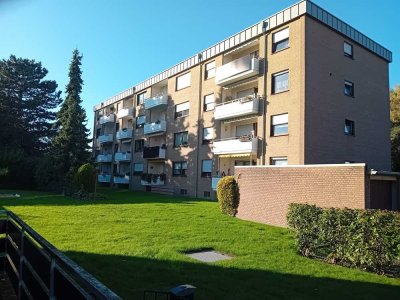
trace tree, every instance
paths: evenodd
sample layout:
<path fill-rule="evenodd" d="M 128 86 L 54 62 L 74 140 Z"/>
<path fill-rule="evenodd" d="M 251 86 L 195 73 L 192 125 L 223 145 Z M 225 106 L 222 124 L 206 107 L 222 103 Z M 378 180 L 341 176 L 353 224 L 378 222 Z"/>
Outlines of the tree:
<path fill-rule="evenodd" d="M 66 97 L 57 116 L 57 121 L 56 123 L 58 131 L 52 150 L 52 156 L 55 157 L 55 164 L 59 174 L 64 179 L 64 183 L 71 183 L 74 175 L 79 167 L 88 161 L 89 157 L 89 144 L 90 140 L 88 139 L 89 131 L 86 126 L 87 120 L 85 111 L 81 105 L 82 101 L 80 96 L 82 89 L 83 81 L 81 77 L 82 73 L 80 69 L 82 57 L 75 48 L 69 70 L 69 82 L 66 87 Z"/>
<path fill-rule="evenodd" d="M 398 84 L 395 88 L 390 91 L 390 107 L 391 131 L 391 143 L 392 163 L 392 167 L 393 171 L 400 171 L 400 87 Z"/>

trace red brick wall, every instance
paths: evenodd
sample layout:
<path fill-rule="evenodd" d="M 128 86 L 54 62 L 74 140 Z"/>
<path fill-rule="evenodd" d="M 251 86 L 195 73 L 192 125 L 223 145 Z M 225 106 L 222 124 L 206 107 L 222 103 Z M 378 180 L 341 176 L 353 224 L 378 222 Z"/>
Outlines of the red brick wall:
<path fill-rule="evenodd" d="M 312 165 L 279 167 L 271 166 L 235 167 L 235 174 L 238 178 L 240 190 L 240 202 L 237 217 L 248 220 L 279 226 L 287 226 L 286 217 L 288 205 L 293 202 L 314 204 L 323 207 L 332 207 L 365 208 L 366 194 L 366 169 L 365 164 L 344 164 L 342 165 Z"/>

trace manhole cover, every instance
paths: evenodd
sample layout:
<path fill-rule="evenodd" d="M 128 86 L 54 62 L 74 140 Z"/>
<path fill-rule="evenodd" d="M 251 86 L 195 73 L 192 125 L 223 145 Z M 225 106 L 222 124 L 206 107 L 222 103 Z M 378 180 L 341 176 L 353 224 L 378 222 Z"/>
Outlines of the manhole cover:
<path fill-rule="evenodd" d="M 226 255 L 211 249 L 206 249 L 204 250 L 197 250 L 191 251 L 184 253 L 188 256 L 200 261 L 209 263 L 229 259 L 233 258 L 231 257 L 233 256 Z"/>

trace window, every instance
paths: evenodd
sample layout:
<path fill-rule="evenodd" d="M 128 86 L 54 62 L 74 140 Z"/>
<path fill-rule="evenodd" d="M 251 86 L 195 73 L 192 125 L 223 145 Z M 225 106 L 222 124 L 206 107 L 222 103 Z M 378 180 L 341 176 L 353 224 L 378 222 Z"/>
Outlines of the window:
<path fill-rule="evenodd" d="M 176 89 L 177 91 L 185 88 L 190 86 L 191 82 L 191 72 L 184 74 L 176 78 Z"/>
<path fill-rule="evenodd" d="M 344 94 L 351 97 L 354 97 L 354 85 L 353 83 L 349 81 L 345 81 L 344 84 Z"/>
<path fill-rule="evenodd" d="M 283 114 L 279 115 L 276 115 L 271 117 L 271 136 L 275 136 L 286 135 L 288 134 L 288 114 Z"/>
<path fill-rule="evenodd" d="M 270 160 L 270 164 L 273 165 L 284 166 L 288 164 L 288 160 L 287 157 L 271 157 Z"/>
<path fill-rule="evenodd" d="M 189 115 L 190 103 L 191 102 L 184 102 L 186 103 L 179 104 L 175 106 L 175 118 L 187 116 Z"/>
<path fill-rule="evenodd" d="M 203 144 L 207 144 L 211 142 L 214 137 L 214 131 L 213 127 L 209 127 L 207 128 L 203 128 Z"/>
<path fill-rule="evenodd" d="M 180 194 L 183 195 L 187 195 L 187 189 L 180 189 Z"/>
<path fill-rule="evenodd" d="M 144 164 L 142 163 L 134 163 L 133 170 L 133 175 L 141 175 L 143 172 L 144 168 Z"/>
<path fill-rule="evenodd" d="M 272 94 L 288 91 L 289 87 L 289 71 L 282 71 L 284 72 L 277 73 L 272 75 Z"/>
<path fill-rule="evenodd" d="M 137 105 L 140 105 L 144 103 L 146 92 L 144 92 L 137 95 Z"/>
<path fill-rule="evenodd" d="M 236 132 L 236 137 L 248 136 L 252 136 L 252 137 L 256 136 L 256 127 L 257 127 L 256 123 L 249 123 L 251 124 L 247 124 L 236 126 L 235 130 Z"/>
<path fill-rule="evenodd" d="M 201 176 L 204 177 L 211 177 L 212 171 L 212 160 L 202 160 L 202 171 Z"/>
<path fill-rule="evenodd" d="M 186 176 L 187 166 L 187 162 L 183 161 L 181 162 L 174 162 L 173 165 L 173 176 Z"/>
<path fill-rule="evenodd" d="M 215 106 L 215 97 L 214 92 L 213 94 L 207 95 L 204 98 L 204 111 L 209 111 L 214 110 Z"/>
<path fill-rule="evenodd" d="M 274 53 L 285 49 L 289 47 L 289 28 L 286 28 L 282 30 L 274 33 L 273 32 L 272 39 L 272 52 Z"/>
<path fill-rule="evenodd" d="M 204 191 L 204 198 L 210 198 L 211 196 L 211 195 L 210 191 Z"/>
<path fill-rule="evenodd" d="M 188 146 L 188 133 L 186 130 L 185 132 L 181 132 L 177 133 L 174 134 L 174 147 L 187 146 Z"/>
<path fill-rule="evenodd" d="M 346 42 L 344 42 L 344 54 L 346 57 L 353 58 L 353 45 L 350 44 Z"/>
<path fill-rule="evenodd" d="M 349 135 L 354 136 L 355 134 L 355 125 L 354 121 L 353 121 L 346 119 L 345 120 L 345 124 L 344 131 L 345 135 Z"/>
<path fill-rule="evenodd" d="M 252 160 L 253 161 L 244 160 L 246 161 L 240 160 L 235 160 L 234 165 L 235 166 L 244 166 L 257 165 L 256 161 Z"/>
<path fill-rule="evenodd" d="M 208 63 L 205 65 L 205 78 L 206 80 L 211 78 L 215 77 L 215 61 Z"/>
<path fill-rule="evenodd" d="M 134 147 L 135 145 L 134 151 L 137 152 L 142 152 L 144 148 L 144 139 L 138 139 L 140 140 L 135 140 L 135 144 Z"/>
<path fill-rule="evenodd" d="M 141 115 L 141 116 L 136 117 L 136 128 L 142 128 L 144 125 L 146 120 L 146 116 L 145 115 Z"/>

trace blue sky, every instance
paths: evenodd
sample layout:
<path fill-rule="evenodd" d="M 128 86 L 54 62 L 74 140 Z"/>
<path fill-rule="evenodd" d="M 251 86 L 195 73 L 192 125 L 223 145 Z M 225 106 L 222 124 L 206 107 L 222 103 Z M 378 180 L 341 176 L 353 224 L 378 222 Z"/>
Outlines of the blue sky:
<path fill-rule="evenodd" d="M 250 2 L 246 0 L 203 0 L 175 0 L 171 1 L 153 0 L 144 1 L 134 0 L 10 0 L 0 0 L 0 59 L 7 58 L 12 54 L 41 61 L 49 71 L 48 78 L 56 80 L 63 93 L 68 79 L 68 69 L 73 49 L 78 48 L 84 55 L 82 68 L 83 72 L 84 87 L 82 97 L 89 121 L 88 126 L 92 128 L 93 118 L 92 109 L 94 105 L 111 96 L 132 86 L 254 23 L 259 21 L 296 2 L 292 0 L 254 0 Z M 400 0 L 387 0 L 383 1 L 367 0 L 338 1 L 334 0 L 315 0 L 314 2 L 359 30 L 393 52 L 394 60 L 390 67 L 390 87 L 400 84 L 400 40 L 398 32 L 400 25 Z"/>

